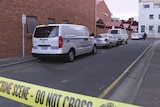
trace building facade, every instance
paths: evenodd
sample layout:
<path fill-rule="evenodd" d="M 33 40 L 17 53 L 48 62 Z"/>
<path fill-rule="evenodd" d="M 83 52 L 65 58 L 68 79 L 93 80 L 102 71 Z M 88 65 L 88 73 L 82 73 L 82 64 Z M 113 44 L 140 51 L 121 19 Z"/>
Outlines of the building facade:
<path fill-rule="evenodd" d="M 97 21 L 96 33 L 98 34 L 102 33 L 106 33 L 107 32 L 109 28 L 107 28 L 107 25 L 106 27 L 105 22 L 110 22 L 111 20 L 111 15 L 112 15 L 109 9 L 108 8 L 108 7 L 105 2 L 104 0 L 96 0 L 96 9 L 97 7 L 96 12 L 96 23 Z"/>
<path fill-rule="evenodd" d="M 11 0 L 13 1 L 7 0 L 1 0 L 0 5 L 0 35 L 0 48 L 1 52 L 0 54 L 0 58 L 5 58 L 9 57 L 22 56 L 22 43 L 23 45 L 22 38 L 23 33 L 22 20 L 22 14 L 25 14 L 27 17 L 27 21 L 25 25 L 25 55 L 31 54 L 32 42 L 32 33 L 35 26 L 40 24 L 57 23 L 64 23 L 79 24 L 87 26 L 90 30 L 90 31 L 95 33 L 95 19 L 95 11 L 96 1 L 94 0 Z"/>
<path fill-rule="evenodd" d="M 158 0 L 139 0 L 139 25 L 138 27 L 139 31 L 137 32 L 141 33 L 145 33 L 144 32 L 148 34 L 149 37 L 158 38 L 160 38 L 160 1 Z"/>

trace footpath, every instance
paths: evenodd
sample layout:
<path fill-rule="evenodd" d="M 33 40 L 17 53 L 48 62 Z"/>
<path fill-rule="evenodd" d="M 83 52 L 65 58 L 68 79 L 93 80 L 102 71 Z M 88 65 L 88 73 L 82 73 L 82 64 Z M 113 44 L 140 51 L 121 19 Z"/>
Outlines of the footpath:
<path fill-rule="evenodd" d="M 140 87 L 134 102 L 134 104 L 140 105 L 146 107 L 160 107 L 160 40 L 156 41 L 154 45 L 150 48 L 152 48 L 151 50 L 152 52 L 150 54 L 151 60 L 150 60 L 148 65 L 146 65 L 146 70 L 143 78 L 142 83 Z"/>
<path fill-rule="evenodd" d="M 38 58 L 35 58 L 30 55 L 28 56 L 20 57 L 10 58 L 0 59 L 0 68 L 3 67 L 14 65 L 27 62 L 36 60 Z"/>
<path fill-rule="evenodd" d="M 124 80 L 116 90 L 110 97 L 109 99 L 126 103 L 137 105 L 144 107 L 160 107 L 160 40 L 156 40 L 144 55 L 137 63 L 130 73 Z"/>
<path fill-rule="evenodd" d="M 109 99 L 112 100 L 127 103 L 137 105 L 144 107 L 160 107 L 160 40 L 156 40 L 144 55 L 137 63 L 134 67 L 129 75 L 124 80 L 116 90 L 110 97 Z M 3 67 L 18 64 L 36 60 L 37 59 L 31 56 L 26 56 L 24 57 L 10 58 L 4 59 L 0 59 L 0 67 Z"/>

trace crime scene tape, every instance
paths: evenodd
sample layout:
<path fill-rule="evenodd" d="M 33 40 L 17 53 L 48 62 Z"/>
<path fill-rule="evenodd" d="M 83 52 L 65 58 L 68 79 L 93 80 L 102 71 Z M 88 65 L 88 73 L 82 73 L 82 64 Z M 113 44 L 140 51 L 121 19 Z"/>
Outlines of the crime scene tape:
<path fill-rule="evenodd" d="M 74 93 L 60 90 L 49 88 L 42 86 L 32 84 L 24 82 L 11 79 L 3 77 L 0 77 L 0 96 L 2 96 L 9 99 L 31 106 L 36 107 L 141 107 L 135 105 L 127 104 L 119 102 L 108 100 L 98 98 L 84 95 Z"/>

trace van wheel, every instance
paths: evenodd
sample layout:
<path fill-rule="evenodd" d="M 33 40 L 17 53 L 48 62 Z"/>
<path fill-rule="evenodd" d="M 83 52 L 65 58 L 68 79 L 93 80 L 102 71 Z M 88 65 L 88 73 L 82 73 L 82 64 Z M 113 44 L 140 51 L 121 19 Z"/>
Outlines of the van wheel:
<path fill-rule="evenodd" d="M 72 48 L 67 55 L 67 61 L 69 62 L 73 62 L 75 58 L 75 52 Z"/>
<path fill-rule="evenodd" d="M 94 45 L 92 50 L 92 54 L 96 54 L 97 52 L 97 47 L 98 46 Z"/>

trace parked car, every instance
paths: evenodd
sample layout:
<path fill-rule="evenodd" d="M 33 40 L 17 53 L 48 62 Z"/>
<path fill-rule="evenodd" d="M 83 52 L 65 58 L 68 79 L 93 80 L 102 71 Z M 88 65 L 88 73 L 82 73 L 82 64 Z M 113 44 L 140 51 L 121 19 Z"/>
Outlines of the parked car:
<path fill-rule="evenodd" d="M 118 39 L 114 36 L 111 34 L 104 33 L 102 34 L 98 34 L 96 37 L 97 42 L 97 46 L 100 46 L 98 47 L 103 46 L 108 46 L 110 48 L 113 46 L 118 46 Z"/>
<path fill-rule="evenodd" d="M 123 42 L 127 44 L 128 42 L 128 34 L 126 30 L 124 29 L 116 28 L 112 28 L 114 29 L 109 29 L 108 32 L 110 34 L 112 34 L 118 38 L 118 40 L 119 44 L 123 44 Z"/>
<path fill-rule="evenodd" d="M 131 39 L 134 40 L 138 40 L 143 38 L 143 35 L 142 35 L 138 33 L 132 33 L 131 35 Z"/>
<path fill-rule="evenodd" d="M 41 59 L 41 57 L 45 56 L 49 57 L 52 56 L 60 56 L 64 55 L 69 62 L 75 61 L 74 60 L 76 55 L 77 56 L 83 54 L 92 52 L 94 55 L 97 51 L 97 43 L 95 38 L 92 32 L 91 34 L 87 27 L 81 25 L 67 24 L 50 24 L 48 25 L 40 25 L 36 27 L 33 33 L 33 38 L 32 40 L 33 44 L 32 51 L 32 55 Z"/>

